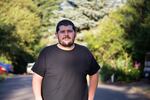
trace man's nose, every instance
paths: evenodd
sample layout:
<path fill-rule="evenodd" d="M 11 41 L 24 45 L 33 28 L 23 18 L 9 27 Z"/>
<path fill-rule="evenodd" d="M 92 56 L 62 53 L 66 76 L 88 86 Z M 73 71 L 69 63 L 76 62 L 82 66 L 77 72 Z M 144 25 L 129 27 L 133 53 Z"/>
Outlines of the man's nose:
<path fill-rule="evenodd" d="M 67 31 L 66 30 L 64 35 L 68 35 L 70 33 Z"/>

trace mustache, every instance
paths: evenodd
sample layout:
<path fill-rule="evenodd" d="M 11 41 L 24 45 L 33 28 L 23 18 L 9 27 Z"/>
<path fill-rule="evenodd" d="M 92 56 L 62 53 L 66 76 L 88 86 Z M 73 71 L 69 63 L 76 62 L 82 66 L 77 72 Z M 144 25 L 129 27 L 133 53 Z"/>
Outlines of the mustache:
<path fill-rule="evenodd" d="M 66 39 L 66 38 L 70 39 L 72 38 L 67 35 L 65 36 L 61 39 Z"/>

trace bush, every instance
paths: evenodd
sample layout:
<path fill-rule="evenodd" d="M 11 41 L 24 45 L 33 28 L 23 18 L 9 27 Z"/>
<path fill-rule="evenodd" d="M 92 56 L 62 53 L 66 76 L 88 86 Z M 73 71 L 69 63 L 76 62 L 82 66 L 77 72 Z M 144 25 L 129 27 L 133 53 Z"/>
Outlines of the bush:
<path fill-rule="evenodd" d="M 140 78 L 140 71 L 139 70 L 132 67 L 128 68 L 125 67 L 121 68 L 117 68 L 115 71 L 116 81 L 118 81 L 131 82 L 137 80 Z"/>
<path fill-rule="evenodd" d="M 109 65 L 108 64 L 104 64 L 101 69 L 100 74 L 100 78 L 102 82 L 105 82 L 111 79 L 111 75 L 113 75 L 115 71 L 116 70 Z"/>
<path fill-rule="evenodd" d="M 101 68 L 100 77 L 100 78 L 102 82 L 106 82 L 111 80 L 111 77 L 114 73 L 115 77 L 115 82 L 120 82 L 118 81 L 125 82 L 131 82 L 139 79 L 140 77 L 140 71 L 137 69 L 130 67 L 132 68 L 126 68 L 124 67 L 120 68 L 122 67 L 115 69 L 113 68 L 109 65 L 105 65 Z"/>

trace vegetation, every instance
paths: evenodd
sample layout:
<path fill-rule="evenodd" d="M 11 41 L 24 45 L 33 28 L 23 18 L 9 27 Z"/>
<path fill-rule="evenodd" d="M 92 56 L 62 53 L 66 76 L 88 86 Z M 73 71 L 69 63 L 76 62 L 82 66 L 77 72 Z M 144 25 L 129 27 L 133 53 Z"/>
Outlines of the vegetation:
<path fill-rule="evenodd" d="M 39 12 L 37 9 L 36 5 L 30 0 L 1 0 L 0 3 L 0 26 L 0 34 L 1 32 L 0 41 L 0 59 L 2 59 L 2 61 L 8 63 L 8 62 L 13 64 L 14 65 L 14 69 L 17 74 L 17 72 L 21 73 L 25 72 L 25 67 L 27 62 L 34 61 L 33 57 L 35 56 L 34 47 L 35 47 L 35 43 L 38 44 L 39 35 L 38 34 L 38 29 L 40 26 L 40 21 Z"/>
<path fill-rule="evenodd" d="M 59 0 L 1 0 L 0 3 L 0 52 L 0 61 L 7 63 L 13 64 L 15 73 L 24 73 L 26 70 L 26 66 L 28 62 L 33 62 L 41 49 L 44 46 L 50 43 L 51 44 L 54 40 L 55 25 L 58 20 L 62 18 L 68 18 L 74 21 L 78 29 L 79 34 L 77 41 L 87 45 L 93 53 L 96 58 L 102 67 L 100 74 L 102 80 L 106 81 L 110 79 L 111 75 L 115 74 L 116 81 L 130 81 L 139 79 L 142 73 L 144 65 L 144 61 L 145 53 L 150 51 L 150 33 L 149 35 L 150 27 L 150 0 L 127 0 L 127 3 L 119 7 L 116 5 L 112 7 L 107 3 L 111 0 L 82 0 L 82 2 L 79 0 L 65 0 L 67 1 Z M 67 8 L 61 5 L 67 5 L 71 8 Z"/>
<path fill-rule="evenodd" d="M 110 13 L 109 15 L 104 18 L 99 22 L 99 26 L 95 29 L 92 30 L 85 33 L 86 36 L 85 41 L 87 41 L 87 43 L 88 47 L 92 50 L 94 54 L 101 64 L 102 66 L 101 75 L 104 80 L 111 76 L 113 74 L 115 74 L 117 82 L 118 81 L 128 81 L 137 80 L 139 77 L 143 67 L 145 53 L 149 51 L 150 50 L 149 46 L 148 46 L 150 42 L 149 38 L 150 34 L 148 34 L 149 32 L 150 27 L 149 22 L 145 22 L 145 20 L 149 20 L 149 15 L 150 11 L 148 7 L 149 1 L 143 0 L 138 0 L 140 1 L 134 0 L 128 0 L 128 3 L 119 9 Z M 134 61 L 138 61 L 139 65 L 137 69 L 137 67 L 135 67 Z"/>
<path fill-rule="evenodd" d="M 58 20 L 58 15 L 55 15 L 54 12 L 55 10 L 59 10 L 59 4 L 64 0 L 33 0 L 34 3 L 38 8 L 40 12 L 41 24 L 40 30 L 40 34 L 43 36 L 48 36 L 52 34 L 53 31 L 54 33 L 54 27 L 56 23 L 57 18 Z"/>

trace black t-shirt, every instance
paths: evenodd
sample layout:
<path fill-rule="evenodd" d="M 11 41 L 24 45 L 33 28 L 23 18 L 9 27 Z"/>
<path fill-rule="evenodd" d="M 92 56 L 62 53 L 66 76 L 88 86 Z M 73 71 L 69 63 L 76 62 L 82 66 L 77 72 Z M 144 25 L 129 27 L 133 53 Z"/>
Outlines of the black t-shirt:
<path fill-rule="evenodd" d="M 91 52 L 85 47 L 78 44 L 75 44 L 75 48 L 73 50 L 67 51 L 61 49 L 57 47 L 57 45 L 56 44 L 47 47 L 42 50 L 38 58 L 38 59 L 32 69 L 33 71 L 43 77 L 42 88 L 42 94 L 43 100 L 88 100 L 88 89 L 86 77 L 87 73 L 88 75 L 92 75 L 94 74 L 98 71 L 100 67 L 94 58 Z"/>

